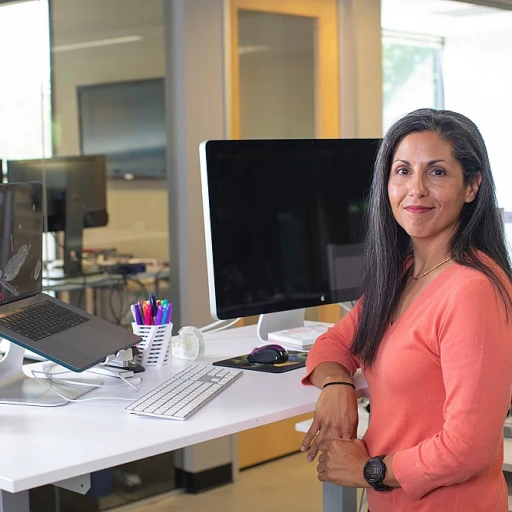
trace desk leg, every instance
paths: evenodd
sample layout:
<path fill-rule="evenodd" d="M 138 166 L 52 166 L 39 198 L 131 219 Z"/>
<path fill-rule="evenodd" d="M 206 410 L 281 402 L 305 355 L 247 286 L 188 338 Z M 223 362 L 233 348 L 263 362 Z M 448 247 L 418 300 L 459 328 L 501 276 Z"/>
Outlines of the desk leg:
<path fill-rule="evenodd" d="M 0 490 L 0 512 L 30 512 L 29 503 L 29 491 L 23 491 L 16 493 L 10 493 L 6 491 Z"/>
<path fill-rule="evenodd" d="M 356 512 L 357 508 L 357 489 L 353 488 L 348 488 L 336 485 L 328 482 L 323 482 L 323 512 Z"/>

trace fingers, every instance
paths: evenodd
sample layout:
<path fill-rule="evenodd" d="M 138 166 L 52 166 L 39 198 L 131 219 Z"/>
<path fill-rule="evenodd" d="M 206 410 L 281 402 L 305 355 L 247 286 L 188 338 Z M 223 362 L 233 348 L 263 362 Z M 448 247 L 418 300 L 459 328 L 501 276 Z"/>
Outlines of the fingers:
<path fill-rule="evenodd" d="M 317 422 L 313 420 L 313 422 L 302 442 L 301 449 L 302 452 L 307 451 L 310 446 L 313 440 L 317 435 L 319 430 L 319 426 Z"/>
<path fill-rule="evenodd" d="M 315 458 L 319 450 L 316 439 L 311 445 L 309 450 L 308 453 L 307 458 L 308 462 L 312 462 Z"/>
<path fill-rule="evenodd" d="M 326 458 L 325 452 L 329 447 L 332 439 L 323 439 L 319 433 L 315 440 L 312 444 L 308 453 L 307 459 L 310 463 L 314 460 L 319 451 L 322 452 L 319 458 L 319 462 L 325 462 Z"/>
<path fill-rule="evenodd" d="M 318 450 L 324 452 L 328 449 L 331 440 L 333 439 L 326 439 L 318 442 Z"/>

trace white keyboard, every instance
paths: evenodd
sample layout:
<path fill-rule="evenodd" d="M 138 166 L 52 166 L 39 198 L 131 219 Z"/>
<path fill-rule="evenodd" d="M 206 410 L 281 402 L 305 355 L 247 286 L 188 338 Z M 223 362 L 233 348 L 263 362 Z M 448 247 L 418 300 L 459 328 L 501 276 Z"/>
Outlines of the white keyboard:
<path fill-rule="evenodd" d="M 188 418 L 201 407 L 226 388 L 230 384 L 242 375 L 242 370 L 237 370 L 214 366 L 190 365 L 159 386 L 137 400 L 125 409 L 132 414 L 180 420 L 184 420 Z"/>

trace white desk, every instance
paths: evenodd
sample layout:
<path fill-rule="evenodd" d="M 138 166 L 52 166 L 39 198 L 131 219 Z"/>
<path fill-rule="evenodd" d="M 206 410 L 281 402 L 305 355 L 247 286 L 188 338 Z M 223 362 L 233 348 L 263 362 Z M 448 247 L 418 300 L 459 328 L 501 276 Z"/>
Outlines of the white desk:
<path fill-rule="evenodd" d="M 306 370 L 299 369 L 280 374 L 249 371 L 187 421 L 182 422 L 132 416 L 123 410 L 130 402 L 112 401 L 84 402 L 51 409 L 35 407 L 0 405 L 0 512 L 28 512 L 28 489 L 60 481 L 132 461 L 174 450 L 248 429 L 313 411 L 319 394 L 318 388 L 301 386 L 300 379 Z M 256 345 L 255 326 L 250 326 L 212 334 L 207 337 L 206 357 L 197 362 L 207 364 L 227 357 L 247 353 Z M 168 378 L 173 373 L 192 362 L 175 360 L 169 368 L 145 372 L 141 390 L 137 393 L 127 388 L 94 391 L 86 395 L 87 398 L 98 395 L 138 397 Z"/>

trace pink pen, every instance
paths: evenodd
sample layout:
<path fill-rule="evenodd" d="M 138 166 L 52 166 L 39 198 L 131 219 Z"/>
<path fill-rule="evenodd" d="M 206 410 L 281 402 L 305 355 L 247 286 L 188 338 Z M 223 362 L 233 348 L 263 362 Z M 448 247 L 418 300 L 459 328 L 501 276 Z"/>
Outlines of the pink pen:
<path fill-rule="evenodd" d="M 152 325 L 152 312 L 151 307 L 147 307 L 145 313 L 144 320 L 144 324 L 147 325 Z"/>

